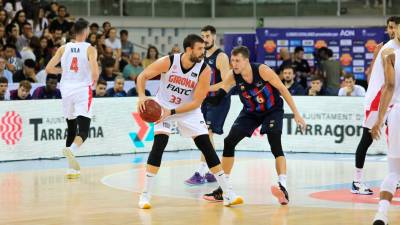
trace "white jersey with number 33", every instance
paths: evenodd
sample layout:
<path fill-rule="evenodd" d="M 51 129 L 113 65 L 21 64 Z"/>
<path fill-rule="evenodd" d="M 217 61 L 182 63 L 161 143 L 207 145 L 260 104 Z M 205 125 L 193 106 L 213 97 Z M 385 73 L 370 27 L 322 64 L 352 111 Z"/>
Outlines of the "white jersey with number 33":
<path fill-rule="evenodd" d="M 171 60 L 171 66 L 169 71 L 162 75 L 160 82 L 160 87 L 158 92 L 156 96 L 157 101 L 163 106 L 167 108 L 172 109 L 189 102 L 193 100 L 193 93 L 198 81 L 204 63 L 204 59 L 200 63 L 196 63 L 192 68 L 187 71 L 183 71 L 181 64 L 181 54 L 175 54 Z"/>
<path fill-rule="evenodd" d="M 71 42 L 65 45 L 64 53 L 61 58 L 62 76 L 60 84 L 62 95 L 65 96 L 72 94 L 77 91 L 83 88 L 87 88 L 92 85 L 92 75 L 88 58 L 88 48 L 90 44 L 86 42 L 73 43 Z"/>

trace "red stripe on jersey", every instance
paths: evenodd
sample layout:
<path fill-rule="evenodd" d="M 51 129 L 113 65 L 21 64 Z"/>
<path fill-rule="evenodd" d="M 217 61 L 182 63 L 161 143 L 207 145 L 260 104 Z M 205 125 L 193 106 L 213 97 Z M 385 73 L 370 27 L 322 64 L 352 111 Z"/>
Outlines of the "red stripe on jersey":
<path fill-rule="evenodd" d="M 88 95 L 88 110 L 87 110 L 89 113 L 90 109 L 92 102 L 93 97 L 92 92 L 91 86 L 88 86 L 88 92 L 89 90 Z"/>
<path fill-rule="evenodd" d="M 269 96 L 270 99 L 269 99 L 271 103 L 271 106 L 274 106 L 275 104 L 275 99 L 273 91 L 271 85 L 268 83 L 266 83 L 266 87 L 267 87 L 270 94 L 270 98 Z"/>

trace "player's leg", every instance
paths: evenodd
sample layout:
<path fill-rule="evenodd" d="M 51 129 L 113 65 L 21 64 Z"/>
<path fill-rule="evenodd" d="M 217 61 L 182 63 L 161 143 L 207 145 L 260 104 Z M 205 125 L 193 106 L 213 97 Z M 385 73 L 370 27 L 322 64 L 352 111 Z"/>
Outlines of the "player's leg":
<path fill-rule="evenodd" d="M 387 131 L 386 129 L 387 136 L 388 154 L 387 152 L 389 172 L 385 178 L 381 185 L 379 206 L 378 211 L 374 219 L 374 225 L 387 225 L 388 223 L 387 212 L 393 197 L 395 193 L 397 184 L 400 180 L 400 106 L 396 106 L 392 108 L 389 114 L 387 122 Z"/>
<path fill-rule="evenodd" d="M 355 169 L 351 192 L 355 194 L 370 195 L 374 192 L 363 183 L 363 169 L 366 157 L 367 152 L 373 141 L 372 137 L 370 133 L 370 129 L 364 127 L 363 130 L 362 136 L 356 151 L 355 158 Z"/>
<path fill-rule="evenodd" d="M 217 106 L 212 106 L 206 103 L 203 104 L 201 110 L 207 125 L 208 125 L 210 139 L 213 145 L 214 149 L 216 149 L 214 144 L 214 140 L 213 138 L 214 134 L 219 134 L 219 135 L 223 134 L 223 128 L 226 117 L 229 111 L 230 105 L 230 96 L 226 96 L 222 102 Z M 186 184 L 193 185 L 203 184 L 206 182 L 211 183 L 216 181 L 215 177 L 210 173 L 206 163 L 205 158 L 203 154 L 201 154 L 200 163 L 199 167 L 192 177 L 185 181 Z"/>
<path fill-rule="evenodd" d="M 171 129 L 171 122 L 161 122 L 163 123 L 156 124 L 154 130 L 155 128 L 155 133 L 154 138 L 153 145 L 148 157 L 146 169 L 146 174 L 144 180 L 144 185 L 143 190 L 140 196 L 139 203 L 139 208 L 146 209 L 152 208 L 150 203 L 152 188 L 155 181 L 155 177 L 158 172 L 161 162 L 163 153 L 168 143 L 169 135 L 171 132 L 170 127 Z"/>
<path fill-rule="evenodd" d="M 207 127 L 204 121 L 203 115 L 199 112 L 195 112 L 190 114 L 184 118 L 179 118 L 178 125 L 182 136 L 192 137 L 198 149 L 201 151 L 205 158 L 207 164 L 210 171 L 215 177 L 218 183 L 224 192 L 223 197 L 224 201 L 224 205 L 234 205 L 243 203 L 242 197 L 236 195 L 231 188 L 228 188 L 228 183 L 224 172 L 217 154 L 212 144 L 209 136 Z"/>
<path fill-rule="evenodd" d="M 228 135 L 224 140 L 224 144 L 222 162 L 222 167 L 226 175 L 229 189 L 231 186 L 230 180 L 231 174 L 235 159 L 234 155 L 235 153 L 235 149 L 238 143 L 246 137 L 250 137 L 256 128 L 260 125 L 260 121 L 258 121 L 256 117 L 250 114 L 246 113 L 242 111 L 238 117 L 235 121 Z M 220 187 L 212 192 L 204 195 L 203 198 L 208 201 L 222 201 L 223 189 Z"/>

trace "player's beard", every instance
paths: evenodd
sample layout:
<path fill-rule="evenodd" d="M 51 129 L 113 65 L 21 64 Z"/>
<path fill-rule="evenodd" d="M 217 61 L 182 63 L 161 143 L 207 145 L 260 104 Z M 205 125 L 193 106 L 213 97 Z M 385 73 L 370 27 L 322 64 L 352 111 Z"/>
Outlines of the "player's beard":
<path fill-rule="evenodd" d="M 196 63 L 200 63 L 202 60 L 204 56 L 202 55 L 198 57 L 197 57 L 192 54 L 191 56 L 190 54 L 190 58 L 191 62 Z"/>
<path fill-rule="evenodd" d="M 208 45 L 210 46 L 205 46 L 205 50 L 208 50 L 214 47 L 215 41 L 213 41 L 212 44 Z"/>

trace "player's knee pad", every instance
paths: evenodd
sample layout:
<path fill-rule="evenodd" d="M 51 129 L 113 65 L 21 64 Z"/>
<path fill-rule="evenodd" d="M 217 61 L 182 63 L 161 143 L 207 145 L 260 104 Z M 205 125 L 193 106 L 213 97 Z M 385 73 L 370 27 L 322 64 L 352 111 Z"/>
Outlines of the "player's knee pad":
<path fill-rule="evenodd" d="M 154 140 L 151 152 L 150 153 L 147 162 L 147 164 L 157 167 L 160 167 L 163 153 L 166 147 L 168 142 L 169 136 L 165 134 L 158 134 L 154 136 Z"/>
<path fill-rule="evenodd" d="M 246 135 L 238 129 L 236 128 L 232 128 L 229 133 L 227 137 L 224 139 L 224 143 L 223 156 L 226 157 L 234 157 L 235 151 L 235 149 L 237 145 Z"/>
<path fill-rule="evenodd" d="M 77 122 L 79 130 L 77 136 L 80 136 L 82 138 L 83 142 L 87 139 L 89 132 L 90 125 L 91 119 L 87 117 L 82 116 L 78 116 L 77 118 Z"/>
<path fill-rule="evenodd" d="M 72 144 L 77 134 L 77 121 L 76 119 L 70 120 L 67 119 L 66 121 L 67 123 L 67 132 L 66 147 L 70 147 Z"/>
<path fill-rule="evenodd" d="M 271 151 L 275 158 L 277 158 L 285 155 L 284 154 L 282 147 L 281 140 L 281 134 L 275 133 L 277 134 L 273 133 L 275 134 L 267 134 L 269 144 L 270 144 Z"/>
<path fill-rule="evenodd" d="M 204 135 L 200 135 L 193 139 L 196 145 L 203 154 L 205 158 L 207 164 L 209 168 L 212 168 L 220 164 L 220 161 L 211 142 L 209 135 L 205 134 Z"/>
<path fill-rule="evenodd" d="M 395 193 L 398 181 L 399 181 L 400 175 L 399 173 L 390 172 L 385 178 L 381 185 L 381 192 L 383 191 L 388 192 L 392 194 L 394 194 Z"/>

